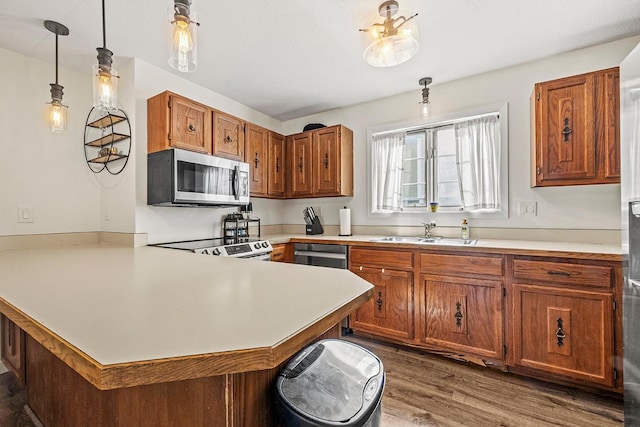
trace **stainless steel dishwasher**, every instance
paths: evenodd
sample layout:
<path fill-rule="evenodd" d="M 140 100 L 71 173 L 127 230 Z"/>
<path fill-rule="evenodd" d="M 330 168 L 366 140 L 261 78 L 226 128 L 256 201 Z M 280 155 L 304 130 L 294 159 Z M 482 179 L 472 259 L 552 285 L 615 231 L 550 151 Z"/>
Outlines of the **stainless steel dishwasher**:
<path fill-rule="evenodd" d="M 341 269 L 348 269 L 348 246 L 344 245 L 330 244 L 322 244 L 294 243 L 294 263 L 299 264 L 325 267 Z M 341 321 L 341 327 L 342 335 L 347 335 L 352 333 L 349 321 L 349 316 Z"/>
<path fill-rule="evenodd" d="M 344 245 L 299 243 L 294 243 L 294 263 L 307 265 L 328 267 L 332 268 L 345 269 L 348 267 L 348 246 Z"/>

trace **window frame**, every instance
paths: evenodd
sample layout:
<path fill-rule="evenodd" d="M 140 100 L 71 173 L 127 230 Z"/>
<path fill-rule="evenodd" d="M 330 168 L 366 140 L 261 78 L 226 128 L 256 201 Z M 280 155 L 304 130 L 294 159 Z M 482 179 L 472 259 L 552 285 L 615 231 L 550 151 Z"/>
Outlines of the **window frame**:
<path fill-rule="evenodd" d="M 469 109 L 436 116 L 428 120 L 399 122 L 370 127 L 367 130 L 367 218 L 398 218 L 410 218 L 415 217 L 424 220 L 425 215 L 431 216 L 446 215 L 450 217 L 489 219 L 494 218 L 508 218 L 509 209 L 508 184 L 509 173 L 508 160 L 508 124 L 509 120 L 508 113 L 508 102 L 498 104 L 491 104 Z M 375 211 L 372 202 L 372 158 L 371 141 L 373 135 L 384 132 L 404 130 L 408 133 L 427 127 L 434 127 L 447 125 L 459 121 L 493 113 L 499 114 L 500 120 L 500 137 L 501 141 L 500 166 L 500 211 L 487 212 L 483 211 L 467 211 L 454 208 L 438 208 L 438 212 L 432 213 L 428 204 L 424 207 L 408 207 L 401 211 L 391 212 Z"/>

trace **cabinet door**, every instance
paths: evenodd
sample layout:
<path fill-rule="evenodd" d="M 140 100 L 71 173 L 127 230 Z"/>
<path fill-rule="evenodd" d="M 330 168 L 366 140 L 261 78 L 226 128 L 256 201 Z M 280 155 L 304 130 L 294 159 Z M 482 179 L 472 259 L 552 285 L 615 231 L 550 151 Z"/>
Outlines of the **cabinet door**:
<path fill-rule="evenodd" d="M 324 128 L 314 131 L 313 144 L 313 193 L 317 195 L 324 195 L 328 196 L 340 194 L 340 177 L 341 165 L 339 131 L 339 126 Z"/>
<path fill-rule="evenodd" d="M 454 277 L 422 275 L 421 303 L 424 308 L 424 317 L 422 323 L 421 340 L 426 343 L 458 351 L 468 352 L 493 359 L 503 359 L 502 287 L 502 281 L 496 281 Z"/>
<path fill-rule="evenodd" d="M 267 140 L 268 132 L 266 129 L 247 123 L 245 135 L 246 147 L 246 157 L 245 161 L 250 164 L 250 192 L 251 196 L 267 196 L 267 174 L 268 170 L 267 149 Z"/>
<path fill-rule="evenodd" d="M 594 78 L 592 74 L 587 74 L 536 84 L 535 90 L 537 99 L 536 120 L 536 148 L 537 154 L 536 185 L 544 185 L 549 182 L 554 185 L 573 184 L 584 179 L 593 179 L 596 175 L 595 142 L 594 133 Z"/>
<path fill-rule="evenodd" d="M 612 295 L 608 293 L 569 290 L 565 289 L 523 284 L 513 284 L 514 340 L 514 364 L 542 371 L 609 386 L 613 386 L 614 381 L 613 362 L 613 344 Z"/>
<path fill-rule="evenodd" d="M 285 185 L 284 181 L 285 175 L 285 137 L 279 134 L 273 132 L 269 132 L 268 149 L 268 174 L 267 178 L 268 182 L 267 189 L 268 195 L 272 197 L 279 198 L 284 197 L 285 189 Z"/>
<path fill-rule="evenodd" d="M 245 142 L 244 131 L 244 123 L 238 118 L 216 111 L 213 114 L 213 155 L 219 156 L 241 161 L 244 161 Z"/>
<path fill-rule="evenodd" d="M 289 190 L 291 197 L 303 197 L 312 195 L 312 132 L 306 132 L 288 137 L 287 142 L 288 167 L 290 183 Z"/>
<path fill-rule="evenodd" d="M 3 362 L 8 369 L 15 374 L 20 384 L 24 386 L 25 382 L 25 336 L 23 331 L 12 321 L 3 315 L 0 315 L 0 321 L 2 329 L 1 357 Z"/>
<path fill-rule="evenodd" d="M 350 325 L 354 331 L 360 331 L 380 336 L 398 339 L 413 339 L 413 287 L 412 272 L 368 267 L 358 267 L 350 270 L 356 274 L 374 285 L 374 297 L 358 309 L 351 317 Z"/>
<path fill-rule="evenodd" d="M 603 175 L 603 179 L 608 182 L 620 182 L 620 138 L 619 131 L 620 105 L 619 98 L 620 94 L 619 83 L 619 68 L 614 68 L 598 74 L 598 100 L 596 104 L 597 113 L 596 116 L 596 136 L 599 143 L 597 146 L 599 150 L 598 158 L 601 162 L 600 167 Z"/>
<path fill-rule="evenodd" d="M 169 138 L 172 147 L 205 153 L 211 153 L 210 111 L 207 107 L 182 97 L 174 95 L 171 95 L 169 100 L 171 123 Z"/>

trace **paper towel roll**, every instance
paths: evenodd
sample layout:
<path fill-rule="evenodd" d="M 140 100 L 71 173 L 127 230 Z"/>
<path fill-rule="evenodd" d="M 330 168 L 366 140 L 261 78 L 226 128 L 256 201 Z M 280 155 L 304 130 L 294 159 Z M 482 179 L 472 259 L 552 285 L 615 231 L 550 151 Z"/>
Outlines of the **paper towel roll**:
<path fill-rule="evenodd" d="M 339 210 L 340 228 L 339 236 L 351 236 L 351 226 L 350 213 L 350 209 L 345 206 L 344 208 Z"/>

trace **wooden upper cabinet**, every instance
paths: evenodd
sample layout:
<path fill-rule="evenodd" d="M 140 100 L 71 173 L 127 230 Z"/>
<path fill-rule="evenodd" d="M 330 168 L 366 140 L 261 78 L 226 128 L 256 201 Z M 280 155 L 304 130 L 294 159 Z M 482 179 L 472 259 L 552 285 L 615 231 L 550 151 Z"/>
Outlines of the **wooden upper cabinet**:
<path fill-rule="evenodd" d="M 620 157 L 619 148 L 619 75 L 618 68 L 608 69 L 536 84 L 532 98 L 532 163 L 531 186 L 551 186 L 612 183 L 619 182 Z"/>
<path fill-rule="evenodd" d="M 353 196 L 353 132 L 341 124 L 305 132 L 290 136 L 287 140 L 288 160 L 288 173 L 289 184 L 288 197 L 319 197 L 342 196 Z"/>
<path fill-rule="evenodd" d="M 147 100 L 147 126 L 148 152 L 150 153 L 171 148 L 177 148 L 211 154 L 211 110 L 206 106 L 170 92 L 166 91 Z"/>
<path fill-rule="evenodd" d="M 267 192 L 270 197 L 279 198 L 283 198 L 285 194 L 285 136 L 273 132 L 269 132 L 268 137 L 268 153 L 267 160 L 268 164 L 267 183 Z"/>
<path fill-rule="evenodd" d="M 245 160 L 244 151 L 245 153 L 245 143 L 244 122 L 240 119 L 235 117 L 218 111 L 213 111 L 213 141 L 212 154 L 218 156 L 241 161 Z"/>
<path fill-rule="evenodd" d="M 313 167 L 313 194 L 319 196 L 353 196 L 353 134 L 351 130 L 341 125 L 313 130 L 313 152 L 314 156 Z"/>
<path fill-rule="evenodd" d="M 306 132 L 287 137 L 288 175 L 287 197 L 304 197 L 311 196 L 312 192 L 312 132 Z"/>
<path fill-rule="evenodd" d="M 267 146 L 268 138 L 268 130 L 250 123 L 247 123 L 245 130 L 245 143 L 246 145 L 245 160 L 250 166 L 250 192 L 251 196 L 267 196 L 267 190 L 268 156 Z"/>

